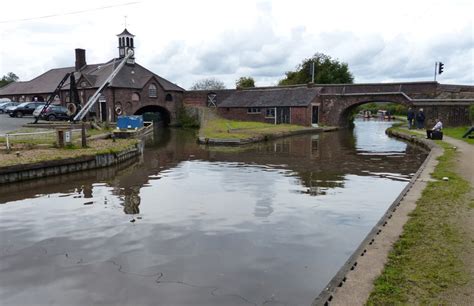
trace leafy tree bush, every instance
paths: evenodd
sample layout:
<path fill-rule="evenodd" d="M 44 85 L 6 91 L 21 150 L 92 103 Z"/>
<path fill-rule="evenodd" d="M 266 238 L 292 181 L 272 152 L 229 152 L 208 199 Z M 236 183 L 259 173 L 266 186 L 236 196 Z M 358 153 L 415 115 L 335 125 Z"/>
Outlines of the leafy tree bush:
<path fill-rule="evenodd" d="M 19 78 L 15 73 L 11 72 L 9 72 L 0 79 L 0 87 L 2 87 L 8 84 L 13 82 L 17 82 L 19 79 Z"/>
<path fill-rule="evenodd" d="M 182 107 L 178 109 L 177 114 L 177 120 L 179 125 L 184 128 L 199 128 L 200 124 L 198 118 L 189 114 L 186 110 L 185 107 Z"/>
<path fill-rule="evenodd" d="M 193 90 L 217 90 L 224 89 L 226 88 L 224 83 L 214 78 L 205 78 L 207 79 L 202 79 L 195 82 L 190 89 Z"/>
<path fill-rule="evenodd" d="M 251 77 L 240 77 L 236 82 L 236 89 L 251 88 L 255 87 L 255 82 L 253 78 Z"/>
<path fill-rule="evenodd" d="M 353 76 L 348 67 L 348 64 L 333 59 L 329 56 L 321 53 L 316 53 L 313 57 L 305 59 L 297 66 L 295 71 L 288 71 L 285 78 L 279 81 L 279 85 L 290 85 L 311 83 L 312 78 L 311 63 L 315 62 L 315 74 L 314 81 L 318 84 L 332 84 L 353 83 Z"/>

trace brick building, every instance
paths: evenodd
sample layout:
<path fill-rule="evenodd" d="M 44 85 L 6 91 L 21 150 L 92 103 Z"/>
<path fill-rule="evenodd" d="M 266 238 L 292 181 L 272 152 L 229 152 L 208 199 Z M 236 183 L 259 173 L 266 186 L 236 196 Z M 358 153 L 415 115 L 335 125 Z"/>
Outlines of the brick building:
<path fill-rule="evenodd" d="M 126 64 L 103 92 L 95 106 L 90 112 L 90 116 L 94 116 L 98 121 L 115 121 L 118 115 L 141 114 L 147 112 L 158 112 L 167 123 L 172 123 L 176 121 L 177 110 L 182 104 L 184 89 L 152 72 L 135 62 L 134 56 L 128 60 Z M 135 50 L 134 35 L 126 29 L 118 35 L 118 41 L 119 57 L 100 64 L 87 64 L 86 57 L 86 51 L 82 49 L 75 49 L 75 66 L 52 69 L 29 81 L 12 83 L 0 89 L 0 97 L 8 98 L 14 101 L 23 102 L 36 100 L 43 101 L 47 100 L 54 91 L 61 80 L 67 73 L 74 72 L 81 103 L 84 104 L 104 82 L 124 57 L 129 49 Z M 55 103 L 66 105 L 69 101 L 69 83 L 66 83 L 59 95 L 55 97 Z"/>
<path fill-rule="evenodd" d="M 192 91 L 186 91 L 184 94 L 184 104 L 190 106 L 199 106 L 216 107 L 219 115 L 225 118 L 233 120 L 254 121 L 276 124 L 280 124 L 284 123 L 308 126 L 319 124 L 319 111 L 320 103 L 318 99 L 321 88 L 299 85 L 297 86 L 267 87 L 240 89 L 232 89 L 209 91 L 210 90 Z"/>

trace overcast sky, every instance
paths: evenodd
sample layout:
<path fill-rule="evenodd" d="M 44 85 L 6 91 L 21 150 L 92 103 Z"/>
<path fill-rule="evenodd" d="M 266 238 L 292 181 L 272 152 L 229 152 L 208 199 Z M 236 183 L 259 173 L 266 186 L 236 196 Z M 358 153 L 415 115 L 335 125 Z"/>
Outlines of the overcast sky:
<path fill-rule="evenodd" d="M 177 0 L 168 1 L 140 0 L 83 0 L 74 2 L 61 0 L 25 1 L 3 1 L 0 13 L 0 76 L 12 71 L 23 80 L 29 80 L 50 69 L 74 65 L 74 48 L 87 49 L 87 62 L 91 64 L 104 62 L 118 56 L 116 35 L 123 31 L 125 15 L 128 30 L 136 35 L 135 42 L 136 61 L 157 74 L 187 89 L 197 80 L 210 77 L 224 81 L 228 88 L 234 88 L 236 79 L 242 76 L 254 77 L 257 86 L 276 85 L 286 71 L 294 69 L 301 61 L 317 52 L 321 52 L 348 64 L 356 82 L 431 81 L 434 77 L 434 63 L 439 60 L 445 64 L 444 73 L 437 78 L 440 83 L 474 84 L 474 1 L 438 0 L 419 1 L 413 0 L 384 1 L 376 0 L 341 1 L 335 0 L 249 1 Z"/>

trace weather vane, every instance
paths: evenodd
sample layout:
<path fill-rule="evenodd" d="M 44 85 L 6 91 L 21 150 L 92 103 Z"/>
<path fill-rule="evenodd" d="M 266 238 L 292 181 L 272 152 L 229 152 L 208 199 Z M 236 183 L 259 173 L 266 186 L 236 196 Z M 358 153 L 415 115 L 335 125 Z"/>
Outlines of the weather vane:
<path fill-rule="evenodd" d="M 126 29 L 127 25 L 127 17 L 125 14 L 124 19 L 124 26 Z"/>

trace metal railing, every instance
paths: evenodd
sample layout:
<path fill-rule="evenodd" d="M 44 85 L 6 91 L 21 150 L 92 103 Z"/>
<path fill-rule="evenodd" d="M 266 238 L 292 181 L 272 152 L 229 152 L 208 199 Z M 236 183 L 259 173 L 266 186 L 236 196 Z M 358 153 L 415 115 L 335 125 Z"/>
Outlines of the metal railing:
<path fill-rule="evenodd" d="M 54 145 L 57 141 L 57 130 L 51 130 L 49 131 L 23 132 L 13 132 L 0 135 L 0 142 L 5 142 L 6 147 L 7 151 L 11 149 L 13 144 L 32 144 L 36 145 L 40 144 L 47 145 Z M 81 139 L 81 129 L 73 129 L 71 135 L 71 142 Z"/>

